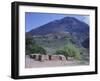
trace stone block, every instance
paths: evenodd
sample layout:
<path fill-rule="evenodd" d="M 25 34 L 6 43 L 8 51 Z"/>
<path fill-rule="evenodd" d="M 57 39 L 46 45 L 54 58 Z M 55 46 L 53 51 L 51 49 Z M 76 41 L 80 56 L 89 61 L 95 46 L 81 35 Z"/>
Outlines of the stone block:
<path fill-rule="evenodd" d="M 66 61 L 66 57 L 63 55 L 59 55 L 60 59 L 60 60 L 65 61 Z"/>

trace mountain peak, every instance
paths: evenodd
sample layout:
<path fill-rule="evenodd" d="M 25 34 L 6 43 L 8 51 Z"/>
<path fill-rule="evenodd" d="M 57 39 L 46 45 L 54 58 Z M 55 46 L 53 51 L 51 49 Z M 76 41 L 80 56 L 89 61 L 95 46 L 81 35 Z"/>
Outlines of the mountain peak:
<path fill-rule="evenodd" d="M 70 24 L 80 22 L 79 20 L 74 17 L 65 17 L 60 20 L 61 22 L 59 23 L 69 23 Z"/>
<path fill-rule="evenodd" d="M 74 17 L 65 17 L 63 18 L 61 19 L 63 20 L 78 20 Z"/>
<path fill-rule="evenodd" d="M 74 17 L 65 17 L 59 20 L 55 20 L 41 26 L 36 28 L 36 29 L 31 30 L 29 33 L 31 33 L 33 35 L 44 35 L 57 32 L 72 32 L 70 33 L 74 32 L 81 33 L 85 33 L 89 32 L 89 26 L 85 23 L 79 20 Z"/>

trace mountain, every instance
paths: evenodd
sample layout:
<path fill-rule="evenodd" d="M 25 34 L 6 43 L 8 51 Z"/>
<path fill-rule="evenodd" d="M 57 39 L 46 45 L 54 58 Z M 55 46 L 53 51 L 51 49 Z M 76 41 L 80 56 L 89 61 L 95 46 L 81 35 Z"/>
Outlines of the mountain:
<path fill-rule="evenodd" d="M 89 38 L 85 39 L 82 43 L 83 47 L 88 48 L 89 48 Z"/>
<path fill-rule="evenodd" d="M 78 33 L 88 33 L 89 32 L 89 28 L 88 24 L 85 23 L 73 17 L 65 17 L 59 20 L 55 20 L 46 24 L 43 25 L 34 29 L 32 29 L 32 30 L 27 33 L 30 33 L 32 35 L 44 35 L 53 33 L 62 32 Z"/>
<path fill-rule="evenodd" d="M 78 45 L 79 46 L 83 45 L 82 44 L 81 42 L 87 39 L 88 37 L 89 39 L 89 28 L 88 24 L 85 23 L 73 17 L 65 17 L 59 20 L 55 20 L 41 26 L 31 30 L 32 31 L 26 32 L 28 33 L 35 37 L 36 36 L 37 37 L 38 36 L 42 37 L 40 36 L 46 36 L 48 38 L 54 39 L 54 38 L 58 39 L 62 39 L 66 37 L 70 37 L 74 43 Z"/>

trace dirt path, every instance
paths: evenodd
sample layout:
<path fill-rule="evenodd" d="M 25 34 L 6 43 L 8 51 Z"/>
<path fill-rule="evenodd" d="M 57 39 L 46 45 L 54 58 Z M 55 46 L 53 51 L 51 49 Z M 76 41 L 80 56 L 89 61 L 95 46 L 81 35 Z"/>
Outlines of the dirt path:
<path fill-rule="evenodd" d="M 40 67 L 49 67 L 62 66 L 71 66 L 80 65 L 79 61 L 74 61 L 76 60 L 72 61 L 60 61 L 62 60 L 54 61 L 45 61 L 43 62 L 37 61 L 33 59 L 26 55 L 25 60 L 25 68 L 29 68 Z"/>

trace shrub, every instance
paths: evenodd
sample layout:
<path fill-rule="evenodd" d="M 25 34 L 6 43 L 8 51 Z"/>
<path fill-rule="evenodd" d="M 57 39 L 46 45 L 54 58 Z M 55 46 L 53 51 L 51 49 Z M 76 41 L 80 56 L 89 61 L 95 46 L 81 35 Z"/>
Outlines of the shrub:
<path fill-rule="evenodd" d="M 57 50 L 55 54 L 59 55 L 60 54 L 64 55 L 66 58 L 67 59 L 68 58 L 68 54 L 65 50 L 61 49 L 59 50 Z"/>
<path fill-rule="evenodd" d="M 31 48 L 31 53 L 35 53 L 46 54 L 46 50 L 43 48 L 39 46 L 36 46 L 36 45 Z"/>
<path fill-rule="evenodd" d="M 70 43 L 68 44 L 61 49 L 56 51 L 56 54 L 62 54 L 66 56 L 66 57 L 70 56 L 68 57 L 73 57 L 78 60 L 80 59 L 80 50 L 74 45 Z"/>

